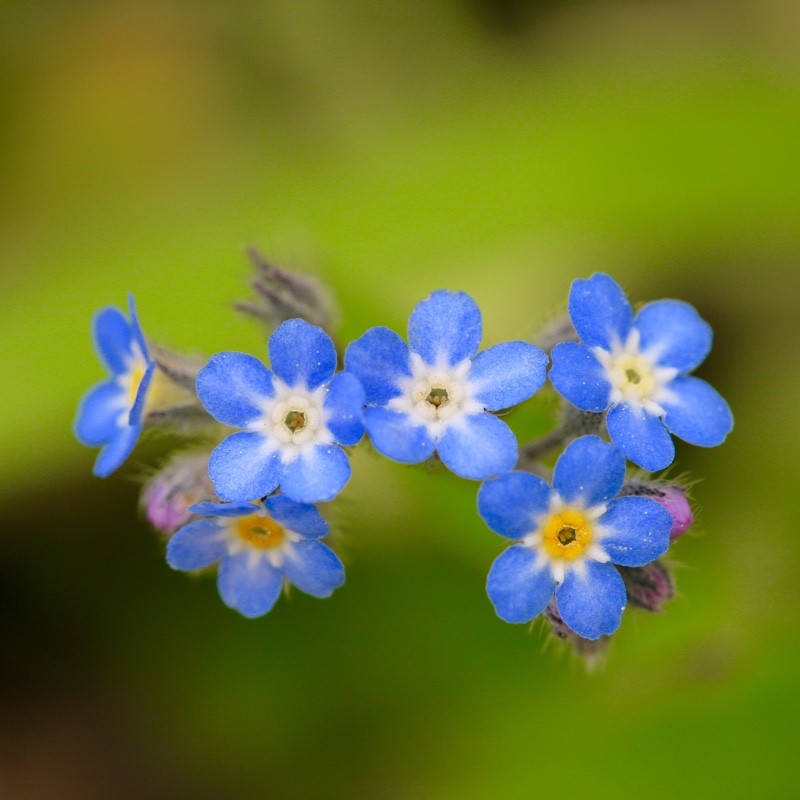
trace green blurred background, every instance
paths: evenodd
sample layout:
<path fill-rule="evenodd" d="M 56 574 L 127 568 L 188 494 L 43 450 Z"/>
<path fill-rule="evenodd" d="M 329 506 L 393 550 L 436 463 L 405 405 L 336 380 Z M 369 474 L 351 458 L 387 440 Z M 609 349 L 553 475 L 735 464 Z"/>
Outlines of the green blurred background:
<path fill-rule="evenodd" d="M 363 798 L 444 800 L 553 797 L 797 797 L 798 633 L 798 402 L 800 398 L 800 5 L 792 0 L 337 0 L 162 0 L 151 2 L 8 0 L 0 5 L 0 479 L 0 798 Z M 677 469 L 698 478 L 699 535 L 685 537 L 673 548 L 681 595 L 663 616 L 627 613 L 603 670 L 591 674 L 533 629 L 498 621 L 484 592 L 485 574 L 503 544 L 476 517 L 474 483 L 387 462 L 362 448 L 354 457 L 354 479 L 325 513 L 335 523 L 349 581 L 326 602 L 294 593 L 261 621 L 246 621 L 221 605 L 212 580 L 188 578 L 165 567 L 162 542 L 136 514 L 138 480 L 163 445 L 146 442 L 122 470 L 104 482 L 90 477 L 94 454 L 71 438 L 76 400 L 102 373 L 88 338 L 93 310 L 135 293 L 145 331 L 166 345 L 199 354 L 234 348 L 265 356 L 264 332 L 229 308 L 247 293 L 249 243 L 282 263 L 323 277 L 339 297 L 345 343 L 376 323 L 402 330 L 413 304 L 437 287 L 467 290 L 485 313 L 484 345 L 529 335 L 563 306 L 571 279 L 609 270 L 639 301 L 675 296 L 693 302 L 715 329 L 715 348 L 700 372 L 732 403 L 738 425 L 726 445 L 710 451 L 679 445 Z M 552 404 L 545 398 L 515 410 L 509 421 L 521 437 L 545 429 Z"/>

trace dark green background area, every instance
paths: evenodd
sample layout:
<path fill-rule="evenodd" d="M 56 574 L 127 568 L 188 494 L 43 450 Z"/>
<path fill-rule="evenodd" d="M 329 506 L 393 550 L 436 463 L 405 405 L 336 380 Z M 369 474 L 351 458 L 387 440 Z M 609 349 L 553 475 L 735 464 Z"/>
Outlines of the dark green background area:
<path fill-rule="evenodd" d="M 799 411 L 800 405 L 800 8 L 790 0 L 531 2 L 520 0 L 54 2 L 0 4 L 0 503 L 0 798 L 363 798 L 441 800 L 559 796 L 634 798 L 797 796 Z M 697 478 L 698 525 L 672 549 L 681 594 L 662 617 L 628 612 L 602 669 L 590 674 L 541 631 L 499 621 L 484 593 L 485 574 L 503 544 L 475 514 L 476 483 L 387 462 L 362 445 L 353 456 L 354 480 L 325 511 L 349 577 L 325 602 L 294 592 L 261 621 L 246 621 L 220 603 L 212 579 L 173 572 L 163 562 L 163 544 L 136 513 L 139 481 L 166 443 L 150 439 L 106 482 L 90 476 L 94 453 L 73 440 L 70 428 L 78 397 L 103 375 L 89 344 L 90 316 L 134 290 L 144 330 L 163 344 L 200 355 L 235 348 L 266 358 L 264 333 L 229 307 L 247 294 L 246 246 L 254 243 L 280 262 L 323 277 L 339 298 L 343 343 L 379 323 L 402 331 L 414 303 L 436 288 L 463 289 L 477 299 L 484 314 L 484 345 L 528 336 L 565 306 L 570 280 L 602 270 L 612 273 L 638 302 L 669 296 L 691 301 L 715 329 L 715 347 L 698 374 L 714 383 L 735 409 L 736 429 L 723 447 L 708 451 L 679 444 L 675 472 Z M 507 417 L 520 438 L 545 430 L 554 404 L 546 392 Z"/>

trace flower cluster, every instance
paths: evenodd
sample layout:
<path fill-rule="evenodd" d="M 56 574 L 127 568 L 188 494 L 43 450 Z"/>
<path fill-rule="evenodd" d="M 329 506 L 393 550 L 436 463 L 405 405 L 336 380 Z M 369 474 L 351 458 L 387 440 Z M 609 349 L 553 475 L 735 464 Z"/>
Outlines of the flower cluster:
<path fill-rule="evenodd" d="M 81 443 L 102 447 L 93 471 L 104 478 L 125 462 L 145 428 L 167 424 L 173 432 L 200 441 L 190 451 L 175 453 L 144 485 L 141 504 L 152 525 L 168 536 L 166 560 L 175 570 L 194 571 L 217 565 L 217 587 L 224 603 L 249 618 L 269 613 L 287 583 L 314 597 L 327 597 L 344 582 L 344 567 L 335 552 L 320 541 L 330 530 L 317 505 L 334 501 L 352 476 L 348 451 L 367 435 L 377 453 L 407 465 L 437 459 L 461 478 L 479 481 L 477 512 L 488 528 L 511 542 L 489 568 L 486 591 L 500 619 L 522 624 L 542 615 L 557 637 L 571 641 L 577 653 L 592 656 L 619 627 L 627 605 L 658 612 L 675 591 L 672 575 L 662 557 L 694 519 L 684 486 L 627 469 L 627 460 L 650 472 L 668 467 L 674 459 L 673 435 L 700 446 L 720 445 L 734 425 L 729 407 L 711 386 L 691 374 L 711 350 L 711 329 L 690 305 L 674 299 L 648 303 L 635 315 L 623 291 L 608 274 L 572 282 L 568 318 L 549 327 L 558 341 L 506 341 L 479 352 L 483 318 L 476 302 L 464 292 L 437 290 L 412 309 L 406 341 L 387 327 L 371 328 L 344 349 L 343 370 L 327 325 L 332 318 L 325 291 L 314 282 L 272 266 L 255 254 L 257 302 L 236 307 L 273 327 L 267 346 L 269 367 L 249 353 L 219 352 L 201 366 L 145 341 L 131 299 L 129 318 L 113 307 L 99 312 L 94 323 L 95 344 L 112 377 L 90 391 L 80 405 L 74 431 Z M 562 424 L 540 439 L 519 448 L 515 433 L 498 414 L 529 399 L 545 385 L 550 360 L 550 382 L 565 404 Z M 545 459 L 561 450 L 551 472 Z"/>

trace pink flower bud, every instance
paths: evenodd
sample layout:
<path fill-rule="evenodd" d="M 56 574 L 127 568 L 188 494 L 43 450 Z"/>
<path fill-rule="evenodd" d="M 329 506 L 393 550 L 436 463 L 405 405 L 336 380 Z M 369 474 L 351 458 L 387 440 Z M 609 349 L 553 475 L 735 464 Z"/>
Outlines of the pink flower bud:
<path fill-rule="evenodd" d="M 653 495 L 652 499 L 659 503 L 671 514 L 673 521 L 670 536 L 671 540 L 678 538 L 693 524 L 694 515 L 685 493 L 680 487 L 671 485 L 660 488 L 660 494 Z"/>

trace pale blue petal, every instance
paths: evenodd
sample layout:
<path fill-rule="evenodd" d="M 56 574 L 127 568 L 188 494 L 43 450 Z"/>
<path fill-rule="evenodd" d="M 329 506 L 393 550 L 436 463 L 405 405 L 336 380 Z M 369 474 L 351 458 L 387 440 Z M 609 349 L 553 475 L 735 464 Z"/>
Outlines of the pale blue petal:
<path fill-rule="evenodd" d="M 100 452 L 93 468 L 93 472 L 97 477 L 105 478 L 121 466 L 132 452 L 141 433 L 141 425 L 128 425 L 119 429 L 117 434 Z"/>
<path fill-rule="evenodd" d="M 281 525 L 286 528 L 307 538 L 321 538 L 329 532 L 329 525 L 314 505 L 294 502 L 284 495 L 274 495 L 266 499 L 265 504 L 268 515 Z"/>
<path fill-rule="evenodd" d="M 664 423 L 671 432 L 680 438 L 692 444 L 707 447 L 720 445 L 733 428 L 733 417 L 729 406 L 716 390 L 703 380 L 693 377 L 678 377 L 668 385 L 669 391 L 677 398 L 673 401 L 665 401 L 661 403 L 665 411 Z"/>
<path fill-rule="evenodd" d="M 141 328 L 135 306 L 133 294 L 129 292 L 128 299 L 131 332 L 140 349 L 142 355 L 146 361 L 150 361 L 146 341 Z"/>
<path fill-rule="evenodd" d="M 317 445 L 311 449 L 303 451 L 291 462 L 285 466 L 280 489 L 289 499 L 299 503 L 313 503 L 332 500 L 343 488 L 351 476 L 351 470 L 347 456 L 338 445 Z"/>
<path fill-rule="evenodd" d="M 562 396 L 579 409 L 592 412 L 602 412 L 608 407 L 612 388 L 605 369 L 588 346 L 575 342 L 565 342 L 557 344 L 552 353 L 552 365 L 549 376 L 554 387 Z"/>
<path fill-rule="evenodd" d="M 280 482 L 282 471 L 280 452 L 276 450 L 270 450 L 266 439 L 259 434 L 251 432 L 238 432 L 228 437 L 214 449 L 209 460 L 209 475 L 214 485 L 216 493 L 221 499 L 234 502 L 247 502 L 266 496 L 276 488 Z"/>
<path fill-rule="evenodd" d="M 93 335 L 95 346 L 103 362 L 115 374 L 120 374 L 126 372 L 133 353 L 132 345 L 134 337 L 130 324 L 121 311 L 115 307 L 106 307 L 95 314 L 93 322 Z"/>
<path fill-rule="evenodd" d="M 249 549 L 234 556 L 224 558 L 221 562 L 217 581 L 219 593 L 226 605 L 238 611 L 245 617 L 252 618 L 262 616 L 271 610 L 280 595 L 283 579 L 282 574 L 270 565 L 266 558 L 260 558 L 253 563 Z"/>
<path fill-rule="evenodd" d="M 397 333 L 385 327 L 376 327 L 368 330 L 358 339 L 348 345 L 344 360 L 346 370 L 356 375 L 362 383 L 366 393 L 366 402 L 370 404 L 384 405 L 391 399 L 402 393 L 397 383 L 411 376 L 409 362 L 410 356 L 408 346 Z"/>
<path fill-rule="evenodd" d="M 487 593 L 499 617 L 509 623 L 526 623 L 544 611 L 552 598 L 555 587 L 555 582 L 545 561 L 537 570 L 535 566 L 538 554 L 534 549 L 520 545 L 513 545 L 500 554 L 494 562 L 490 570 L 487 581 Z"/>
<path fill-rule="evenodd" d="M 534 345 L 519 341 L 513 341 L 496 345 L 480 353 L 475 357 L 468 379 L 473 391 L 473 398 L 484 405 L 488 410 L 495 411 L 513 406 L 531 397 L 543 385 L 546 375 L 547 357 L 542 350 Z"/>
<path fill-rule="evenodd" d="M 256 358 L 244 353 L 227 351 L 214 355 L 200 371 L 196 380 L 196 389 L 198 397 L 205 408 L 215 419 L 233 427 L 245 427 L 263 415 L 265 402 L 274 396 L 273 377 L 269 369 Z"/>
<path fill-rule="evenodd" d="M 590 346 L 599 346 L 609 351 L 615 343 L 624 343 L 630 330 L 633 316 L 630 304 L 624 292 L 614 279 L 603 273 L 596 273 L 589 279 L 578 279 L 572 282 L 569 299 L 569 311 L 572 322 L 583 343 Z"/>
<path fill-rule="evenodd" d="M 584 560 L 585 572 L 582 576 L 576 569 L 568 569 L 564 580 L 555 591 L 558 610 L 564 622 L 577 634 L 587 639 L 594 640 L 603 635 L 611 635 L 619 626 L 627 601 L 625 586 L 619 573 L 612 564 Z"/>
<path fill-rule="evenodd" d="M 651 414 L 642 407 L 627 403 L 622 403 L 611 408 L 605 418 L 610 438 L 620 449 L 625 457 L 648 471 L 654 471 L 666 468 L 674 459 L 675 453 L 674 444 L 668 431 L 659 417 Z"/>
<path fill-rule="evenodd" d="M 501 475 L 514 468 L 518 455 L 518 447 L 516 438 L 507 424 L 497 417 L 485 412 L 464 417 L 456 423 L 448 426 L 437 443 L 438 452 L 444 464 L 461 477 L 478 480 L 483 480 Z"/>
<path fill-rule="evenodd" d="M 618 493 L 622 486 L 625 475 L 625 458 L 618 448 L 612 444 L 606 443 L 596 436 L 583 436 L 567 446 L 555 465 L 553 479 L 553 488 L 566 503 L 574 503 L 585 508 L 606 503 Z"/>
<path fill-rule="evenodd" d="M 510 539 L 519 539 L 536 530 L 536 519 L 548 511 L 551 495 L 551 489 L 543 479 L 528 472 L 514 471 L 505 474 L 494 480 L 487 481 L 481 485 L 477 496 L 478 513 L 491 530 Z"/>
<path fill-rule="evenodd" d="M 612 563 L 630 567 L 643 566 L 665 554 L 670 544 L 670 534 L 673 520 L 669 512 L 655 501 L 645 497 L 627 496 L 615 500 L 610 503 L 606 512 L 597 522 L 608 532 L 597 542 L 609 556 Z"/>
<path fill-rule="evenodd" d="M 85 445 L 96 446 L 109 442 L 116 436 L 120 428 L 119 422 L 120 418 L 125 419 L 126 405 L 125 391 L 112 379 L 96 386 L 85 395 L 80 404 L 74 427 L 74 432 L 79 441 Z"/>
<path fill-rule="evenodd" d="M 326 419 L 325 425 L 333 434 L 337 443 L 348 446 L 357 444 L 364 435 L 363 410 L 365 402 L 365 395 L 364 390 L 359 380 L 355 375 L 348 372 L 339 372 L 331 381 L 323 406 Z"/>
<path fill-rule="evenodd" d="M 293 544 L 290 551 L 286 554 L 283 565 L 284 573 L 291 583 L 305 593 L 318 598 L 329 597 L 333 591 L 344 583 L 345 577 L 343 565 L 336 554 L 324 544 L 315 540 L 303 540 Z"/>
<path fill-rule="evenodd" d="M 135 401 L 129 413 L 129 424 L 133 425 L 139 424 L 142 420 L 147 394 L 157 366 L 155 362 L 150 362 L 138 386 Z"/>
<path fill-rule="evenodd" d="M 408 414 L 396 412 L 380 407 L 367 407 L 364 414 L 366 429 L 373 445 L 384 456 L 403 463 L 419 463 L 430 457 L 434 453 L 435 445 L 424 425 L 415 424 Z"/>
<path fill-rule="evenodd" d="M 229 503 L 202 502 L 189 506 L 188 511 L 194 514 L 219 517 L 236 517 L 249 515 L 255 513 L 261 509 L 259 505 L 251 502 Z"/>
<path fill-rule="evenodd" d="M 637 314 L 634 325 L 640 331 L 640 351 L 655 355 L 655 361 L 659 366 L 675 368 L 680 373 L 688 372 L 696 368 L 705 358 L 711 349 L 712 341 L 712 330 L 709 324 L 702 319 L 694 307 L 683 301 L 667 299 L 646 304 Z"/>
<path fill-rule="evenodd" d="M 320 328 L 300 319 L 291 319 L 282 323 L 269 338 L 269 354 L 272 370 L 287 386 L 313 390 L 330 381 L 336 369 L 337 357 L 334 345 L 330 337 Z"/>
<path fill-rule="evenodd" d="M 474 300 L 464 292 L 452 292 L 439 289 L 417 305 L 410 316 L 408 327 L 408 337 L 411 350 L 420 355 L 424 362 L 432 365 L 441 361 L 448 366 L 452 366 L 467 358 L 471 358 L 477 351 L 482 335 L 482 323 L 480 311 Z"/>
<path fill-rule="evenodd" d="M 224 530 L 214 519 L 204 519 L 192 523 L 180 529 L 168 542 L 166 557 L 167 563 L 174 569 L 185 571 L 197 570 L 208 566 L 224 557 L 227 553 L 227 541 Z"/>

